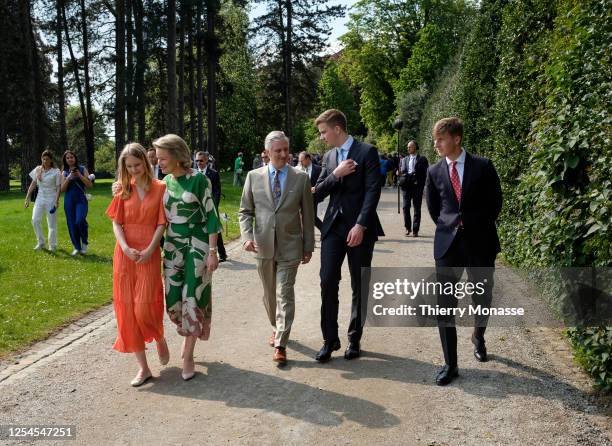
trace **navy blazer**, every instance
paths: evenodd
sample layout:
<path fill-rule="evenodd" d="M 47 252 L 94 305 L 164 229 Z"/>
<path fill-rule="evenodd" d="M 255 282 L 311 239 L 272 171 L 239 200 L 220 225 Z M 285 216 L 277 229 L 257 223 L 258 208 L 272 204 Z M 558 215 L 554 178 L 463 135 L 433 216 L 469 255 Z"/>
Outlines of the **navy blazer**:
<path fill-rule="evenodd" d="M 463 225 L 468 244 L 480 255 L 494 257 L 501 249 L 496 227 L 496 221 L 501 211 L 502 205 L 502 194 L 499 177 L 491 161 L 487 158 L 476 156 L 466 152 L 461 198 L 461 203 L 457 201 L 450 179 L 450 175 L 446 158 L 442 159 L 428 169 L 425 190 L 425 195 L 429 213 L 436 226 L 434 242 L 434 258 L 438 260 L 444 256 L 453 242 L 460 220 Z"/>
<path fill-rule="evenodd" d="M 321 239 L 325 238 L 342 209 L 342 218 L 352 226 L 358 223 L 366 227 L 364 236 L 377 241 L 378 236 L 385 236 L 376 211 L 381 193 L 381 186 L 379 168 L 379 157 L 377 149 L 369 144 L 354 140 L 348 152 L 347 159 L 351 159 L 357 163 L 355 172 L 342 178 L 335 177 L 332 173 L 338 164 L 337 149 L 328 150 L 323 156 L 320 174 L 316 184 L 315 199 L 318 203 L 329 195 L 330 199 L 321 229 Z"/>

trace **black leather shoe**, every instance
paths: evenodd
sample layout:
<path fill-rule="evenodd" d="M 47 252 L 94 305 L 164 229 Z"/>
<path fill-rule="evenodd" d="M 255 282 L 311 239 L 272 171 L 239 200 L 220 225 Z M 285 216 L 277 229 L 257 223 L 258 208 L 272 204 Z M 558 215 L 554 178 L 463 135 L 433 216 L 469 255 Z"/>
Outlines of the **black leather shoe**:
<path fill-rule="evenodd" d="M 315 359 L 320 362 L 326 362 L 330 360 L 332 352 L 340 349 L 341 345 L 339 340 L 329 342 L 325 342 L 323 346 L 317 354 L 316 353 Z"/>
<path fill-rule="evenodd" d="M 222 263 L 227 261 L 227 257 L 220 257 L 219 259 L 219 263 Z"/>
<path fill-rule="evenodd" d="M 346 360 L 350 360 L 358 358 L 360 355 L 360 343 L 358 342 L 349 342 L 349 344 L 346 350 L 345 349 L 344 357 Z"/>
<path fill-rule="evenodd" d="M 487 352 L 484 340 L 479 340 L 472 336 L 472 341 L 474 345 L 474 357 L 480 362 L 487 362 L 488 358 L 487 356 Z"/>
<path fill-rule="evenodd" d="M 440 386 L 444 386 L 452 382 L 452 380 L 458 376 L 458 367 L 456 366 L 451 367 L 446 364 L 441 370 L 436 377 L 436 383 Z"/>

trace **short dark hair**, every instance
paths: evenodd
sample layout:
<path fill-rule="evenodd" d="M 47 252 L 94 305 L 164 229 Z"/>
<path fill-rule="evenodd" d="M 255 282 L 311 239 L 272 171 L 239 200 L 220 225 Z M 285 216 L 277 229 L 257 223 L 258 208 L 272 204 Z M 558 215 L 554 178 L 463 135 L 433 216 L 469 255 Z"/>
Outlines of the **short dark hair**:
<path fill-rule="evenodd" d="M 416 147 L 416 150 L 419 151 L 419 145 L 417 141 L 415 140 L 411 140 L 407 143 L 406 148 L 410 143 L 414 143 Z"/>
<path fill-rule="evenodd" d="M 146 149 L 146 151 L 147 153 L 151 151 L 155 151 L 156 149 L 154 147 L 150 147 Z"/>
<path fill-rule="evenodd" d="M 298 156 L 301 155 L 302 155 L 307 159 L 311 159 L 311 155 L 307 151 L 303 151 L 301 152 L 300 152 Z"/>
<path fill-rule="evenodd" d="M 462 120 L 456 117 L 450 117 L 448 118 L 444 118 L 440 120 L 435 123 L 432 130 L 432 134 L 434 137 L 438 134 L 449 134 L 452 136 L 459 136 L 463 141 L 463 124 Z"/>
<path fill-rule="evenodd" d="M 315 127 L 323 123 L 331 127 L 339 126 L 344 132 L 347 132 L 347 120 L 345 115 L 340 110 L 334 109 L 328 109 L 316 118 L 315 123 Z"/>

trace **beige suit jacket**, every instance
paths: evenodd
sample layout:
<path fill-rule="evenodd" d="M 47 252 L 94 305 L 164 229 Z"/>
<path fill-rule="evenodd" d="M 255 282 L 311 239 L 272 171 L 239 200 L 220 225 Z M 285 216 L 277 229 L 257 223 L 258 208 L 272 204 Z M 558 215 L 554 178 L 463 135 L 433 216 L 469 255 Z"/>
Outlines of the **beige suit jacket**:
<path fill-rule="evenodd" d="M 314 214 L 313 199 L 309 177 L 305 172 L 299 172 L 289 166 L 284 187 L 278 206 L 274 207 L 267 165 L 248 172 L 244 185 L 239 212 L 239 219 L 242 239 L 243 243 L 249 240 L 254 240 L 258 247 L 256 258 L 265 259 L 275 259 L 279 261 L 290 261 L 301 260 L 304 252 L 312 252 L 314 248 Z"/>

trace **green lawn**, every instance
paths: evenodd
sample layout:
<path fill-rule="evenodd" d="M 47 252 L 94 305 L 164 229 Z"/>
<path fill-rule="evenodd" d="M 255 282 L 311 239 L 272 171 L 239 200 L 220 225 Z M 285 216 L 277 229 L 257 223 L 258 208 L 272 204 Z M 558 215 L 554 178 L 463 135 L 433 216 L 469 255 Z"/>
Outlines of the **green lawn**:
<path fill-rule="evenodd" d="M 58 250 L 54 253 L 33 251 L 36 242 L 31 223 L 32 208 L 23 209 L 24 194 L 19 191 L 17 182 L 11 182 L 11 192 L 0 192 L 0 232 L 2 236 L 0 246 L 0 357 L 10 352 L 20 350 L 30 344 L 47 336 L 59 327 L 94 309 L 112 301 L 112 257 L 115 242 L 111 224 L 104 212 L 111 199 L 110 186 L 112 180 L 97 180 L 91 193 L 95 196 L 90 203 L 88 218 L 89 228 L 88 256 L 70 257 L 73 248 L 69 239 L 62 202 L 58 211 Z M 232 174 L 222 174 L 222 193 L 221 212 L 229 215 L 227 241 L 236 238 L 239 234 L 237 215 L 241 189 L 232 187 Z M 46 235 L 46 222 L 43 217 L 43 229 Z"/>

